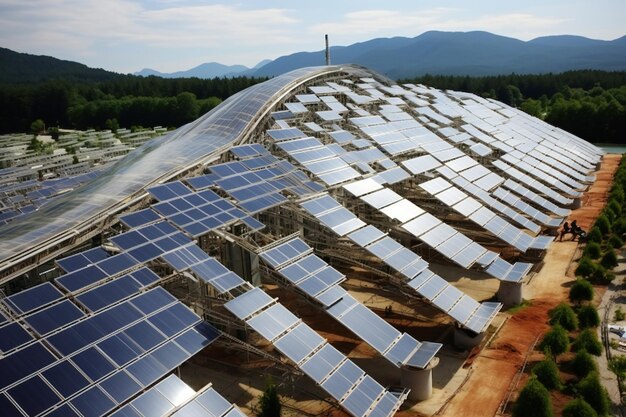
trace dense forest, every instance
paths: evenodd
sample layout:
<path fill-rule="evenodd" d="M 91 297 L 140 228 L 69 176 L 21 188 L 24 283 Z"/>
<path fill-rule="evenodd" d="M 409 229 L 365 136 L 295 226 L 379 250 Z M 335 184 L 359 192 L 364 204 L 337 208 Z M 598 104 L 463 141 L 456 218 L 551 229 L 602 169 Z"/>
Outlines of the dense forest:
<path fill-rule="evenodd" d="M 400 81 L 405 82 L 419 83 L 438 88 L 471 92 L 484 97 L 494 98 L 542 119 L 549 123 L 564 129 L 591 142 L 626 144 L 626 72 L 587 71 L 573 71 L 557 74 L 487 76 L 483 77 L 441 76 L 427 75 L 413 79 Z"/>
<path fill-rule="evenodd" d="M 152 126 L 178 127 L 197 118 L 231 95 L 265 79 L 244 77 L 207 79 L 189 78 L 169 79 L 116 74 L 112 79 L 107 73 L 102 79 L 64 78 L 22 83 L 0 82 L 0 133 L 28 131 L 32 122 L 41 118 L 47 125 L 84 129 L 91 128 L 100 129 L 113 127 Z M 559 74 L 487 76 L 481 77 L 428 75 L 400 82 L 420 83 L 437 88 L 466 91 L 505 102 L 592 142 L 601 143 L 626 143 L 626 72 L 582 71 L 572 71 Z"/>
<path fill-rule="evenodd" d="M 70 81 L 63 79 L 52 80 L 36 83 L 10 84 L 0 84 L 0 133 L 28 131 L 33 120 L 41 119 L 49 126 L 71 127 L 81 129 L 91 128 L 102 129 L 107 126 L 107 120 L 113 120 L 122 127 L 141 126 L 155 126 L 176 127 L 191 121 L 213 108 L 223 100 L 233 94 L 266 79 L 245 77 L 206 79 L 191 78 L 173 79 L 165 79 L 158 77 L 143 77 L 128 75 L 120 75 L 112 79 L 94 82 L 80 81 Z"/>

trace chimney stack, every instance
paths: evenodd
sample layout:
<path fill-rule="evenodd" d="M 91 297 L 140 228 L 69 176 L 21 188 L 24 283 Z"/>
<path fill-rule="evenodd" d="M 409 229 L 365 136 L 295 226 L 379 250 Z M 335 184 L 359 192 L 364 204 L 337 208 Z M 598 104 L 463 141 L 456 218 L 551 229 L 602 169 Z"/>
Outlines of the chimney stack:
<path fill-rule="evenodd" d="M 328 34 L 325 34 L 325 63 L 327 66 L 330 65 L 330 56 L 329 45 Z"/>

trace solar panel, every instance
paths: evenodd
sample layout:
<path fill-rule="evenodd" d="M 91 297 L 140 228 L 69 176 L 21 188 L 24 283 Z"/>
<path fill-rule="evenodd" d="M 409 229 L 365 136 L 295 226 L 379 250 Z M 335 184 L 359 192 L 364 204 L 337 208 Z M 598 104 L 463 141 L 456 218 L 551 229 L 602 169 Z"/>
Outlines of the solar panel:
<path fill-rule="evenodd" d="M 257 311 L 271 304 L 274 300 L 262 290 L 257 287 L 225 303 L 224 305 L 229 311 L 242 320 L 244 320 Z"/>
<path fill-rule="evenodd" d="M 11 309 L 14 313 L 19 315 L 27 313 L 48 304 L 63 298 L 63 294 L 49 282 L 43 283 L 20 292 L 6 297 L 2 299 L 2 303 Z"/>
<path fill-rule="evenodd" d="M 299 319 L 283 306 L 280 304 L 274 304 L 259 314 L 251 318 L 246 321 L 251 327 L 265 338 L 271 341 L 291 327 L 298 323 Z"/>

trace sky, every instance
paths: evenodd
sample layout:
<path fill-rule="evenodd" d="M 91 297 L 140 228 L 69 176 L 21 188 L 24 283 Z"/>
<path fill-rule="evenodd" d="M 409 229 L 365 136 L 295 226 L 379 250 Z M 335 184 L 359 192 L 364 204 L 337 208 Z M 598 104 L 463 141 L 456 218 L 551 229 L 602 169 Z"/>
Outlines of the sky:
<path fill-rule="evenodd" d="M 301 51 L 316 51 L 324 48 L 324 34 L 329 34 L 331 46 L 348 45 L 380 37 L 415 37 L 428 30 L 457 31 L 481 30 L 528 41 L 539 36 L 569 34 L 604 40 L 611 40 L 626 35 L 626 0 L 547 0 L 503 1 L 489 0 L 459 1 L 433 0 L 378 1 L 362 0 L 270 1 L 128 0 L 0 0 L 0 46 L 24 53 L 53 56 L 120 73 L 131 73 L 146 68 L 167 72 L 186 70 L 206 62 L 218 62 L 229 65 L 240 64 L 250 67 L 265 59 L 271 59 Z"/>

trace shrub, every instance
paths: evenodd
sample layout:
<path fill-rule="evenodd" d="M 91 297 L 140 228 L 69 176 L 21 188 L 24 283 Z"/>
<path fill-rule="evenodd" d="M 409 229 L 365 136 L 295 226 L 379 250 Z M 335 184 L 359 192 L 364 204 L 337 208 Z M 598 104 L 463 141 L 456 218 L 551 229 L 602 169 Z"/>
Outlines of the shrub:
<path fill-rule="evenodd" d="M 598 415 L 591 405 L 581 398 L 577 398 L 572 400 L 566 404 L 562 411 L 562 417 L 597 417 Z"/>
<path fill-rule="evenodd" d="M 579 264 L 575 271 L 575 275 L 580 277 L 587 278 L 591 276 L 595 270 L 595 265 L 588 257 L 583 257 L 579 260 Z"/>
<path fill-rule="evenodd" d="M 610 238 L 608 240 L 608 245 L 614 249 L 618 249 L 622 247 L 623 246 L 623 242 L 621 238 L 618 235 L 612 234 Z"/>
<path fill-rule="evenodd" d="M 626 314 L 621 308 L 621 306 L 618 306 L 614 314 L 614 321 L 621 321 L 625 319 L 626 319 Z"/>
<path fill-rule="evenodd" d="M 561 387 L 561 382 L 560 377 L 559 370 L 555 362 L 551 358 L 546 358 L 546 359 L 538 363 L 532 368 L 532 372 L 537 378 L 546 388 L 550 390 L 557 389 Z"/>
<path fill-rule="evenodd" d="M 602 257 L 600 261 L 600 263 L 604 268 L 608 269 L 612 269 L 618 265 L 617 255 L 613 249 L 609 249 Z"/>
<path fill-rule="evenodd" d="M 606 207 L 610 210 L 619 218 L 622 213 L 622 207 L 620 203 L 621 202 L 618 202 L 616 198 L 614 198 L 610 197 Z"/>
<path fill-rule="evenodd" d="M 266 380 L 266 386 L 264 391 L 259 401 L 260 405 L 260 410 L 257 414 L 258 417 L 280 417 L 282 408 L 278 394 L 277 387 L 271 379 Z"/>
<path fill-rule="evenodd" d="M 587 241 L 590 242 L 595 242 L 599 243 L 602 242 L 603 235 L 599 228 L 595 227 L 593 227 L 590 231 L 587 236 Z"/>
<path fill-rule="evenodd" d="M 562 303 L 553 308 L 549 313 L 550 318 L 549 322 L 552 326 L 557 324 L 569 331 L 577 330 L 578 326 L 578 320 L 576 315 L 572 309 L 568 304 Z"/>
<path fill-rule="evenodd" d="M 626 355 L 619 355 L 613 357 L 610 361 L 608 366 L 611 371 L 615 373 L 618 377 L 622 378 L 626 377 Z"/>
<path fill-rule="evenodd" d="M 572 286 L 569 293 L 569 298 L 572 303 L 579 304 L 583 301 L 592 301 L 594 294 L 594 290 L 592 285 L 586 280 L 582 279 L 578 279 Z"/>
<path fill-rule="evenodd" d="M 593 327 L 597 327 L 600 323 L 600 319 L 596 308 L 590 305 L 580 307 L 578 314 L 578 322 L 581 329 Z"/>
<path fill-rule="evenodd" d="M 620 236 L 624 233 L 626 232 L 626 219 L 623 217 L 619 217 L 612 225 L 612 232 Z"/>
<path fill-rule="evenodd" d="M 595 331 L 591 329 L 584 329 L 579 335 L 575 341 L 573 346 L 573 350 L 577 351 L 584 350 L 591 354 L 596 356 L 600 356 L 602 352 L 602 344 L 598 339 L 597 335 Z"/>
<path fill-rule="evenodd" d="M 577 352 L 577 353 L 571 363 L 572 369 L 575 374 L 580 378 L 587 376 L 590 372 L 597 371 L 597 366 L 596 362 L 592 356 L 585 350 L 581 350 Z"/>
<path fill-rule="evenodd" d="M 589 279 L 591 281 L 598 284 L 607 284 L 611 282 L 614 277 L 608 276 L 608 272 L 604 266 L 600 265 L 596 265 L 594 273 L 593 273 Z"/>
<path fill-rule="evenodd" d="M 595 242 L 589 242 L 586 246 L 583 255 L 591 259 L 598 259 L 601 255 L 601 248 L 599 243 Z"/>
<path fill-rule="evenodd" d="M 518 398 L 513 407 L 512 416 L 515 417 L 527 417 L 531 416 L 536 417 L 553 417 L 552 406 L 548 390 L 535 378 L 531 378 L 521 391 Z"/>
<path fill-rule="evenodd" d="M 569 338 L 567 333 L 564 328 L 557 324 L 550 329 L 544 336 L 539 346 L 541 350 L 547 353 L 555 356 L 555 357 L 565 352 L 569 349 Z"/>
<path fill-rule="evenodd" d="M 594 225 L 594 227 L 598 227 L 603 236 L 604 235 L 608 234 L 611 228 L 611 225 L 609 220 L 606 214 L 602 213 L 597 219 Z"/>
<path fill-rule="evenodd" d="M 582 396 L 585 401 L 600 415 L 608 415 L 610 402 L 606 391 L 600 382 L 598 372 L 591 372 L 576 385 L 576 389 Z"/>

